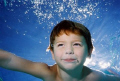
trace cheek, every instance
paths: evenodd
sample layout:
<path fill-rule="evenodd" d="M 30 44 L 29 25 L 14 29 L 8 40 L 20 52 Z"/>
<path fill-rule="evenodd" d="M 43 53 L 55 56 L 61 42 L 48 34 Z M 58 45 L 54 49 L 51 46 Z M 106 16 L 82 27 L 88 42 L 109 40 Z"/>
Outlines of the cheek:
<path fill-rule="evenodd" d="M 79 57 L 86 57 L 88 55 L 88 51 L 87 50 L 83 48 L 84 49 L 76 49 L 74 50 L 74 54 L 75 54 Z"/>
<path fill-rule="evenodd" d="M 58 49 L 53 49 L 55 50 L 54 53 L 54 57 L 57 58 L 61 57 L 63 53 L 63 51 Z"/>

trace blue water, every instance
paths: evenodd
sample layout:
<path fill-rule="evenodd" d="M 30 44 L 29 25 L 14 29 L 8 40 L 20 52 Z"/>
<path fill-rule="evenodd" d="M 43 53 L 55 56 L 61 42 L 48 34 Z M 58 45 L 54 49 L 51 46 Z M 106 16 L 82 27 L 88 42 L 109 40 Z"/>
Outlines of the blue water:
<path fill-rule="evenodd" d="M 120 57 L 120 4 L 119 6 L 120 0 L 30 0 L 0 0 L 0 48 L 13 53 L 23 58 L 37 62 L 44 62 L 48 64 L 49 65 L 53 65 L 56 61 L 52 60 L 50 52 L 47 52 L 46 50 L 49 44 L 49 36 L 51 31 L 55 24 L 59 22 L 64 19 L 68 19 L 74 21 L 79 22 L 85 25 L 90 31 L 92 36 L 94 47 L 95 48 L 92 54 L 92 57 L 89 63 L 86 63 L 87 66 L 93 69 L 100 70 L 106 73 L 106 74 L 110 74 L 113 73 L 117 75 L 120 75 L 120 61 L 119 63 Z M 28 74 L 12 71 L 1 68 L 0 69 L 0 77 L 5 81 L 41 81 L 41 80 L 32 76 Z"/>

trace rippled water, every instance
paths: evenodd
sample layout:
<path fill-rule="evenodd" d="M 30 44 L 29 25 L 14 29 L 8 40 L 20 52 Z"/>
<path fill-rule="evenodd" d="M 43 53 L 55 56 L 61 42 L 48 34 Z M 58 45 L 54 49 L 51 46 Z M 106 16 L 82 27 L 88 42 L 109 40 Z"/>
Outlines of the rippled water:
<path fill-rule="evenodd" d="M 46 50 L 49 44 L 49 36 L 52 29 L 57 23 L 64 19 L 68 19 L 74 21 L 84 24 L 90 31 L 92 36 L 94 46 L 94 50 L 92 54 L 92 58 L 88 60 L 85 64 L 91 68 L 98 70 L 104 71 L 106 73 L 110 74 L 110 72 L 116 74 L 116 75 L 120 75 L 120 61 L 119 63 L 120 57 L 120 7 L 119 5 L 120 1 L 118 0 L 65 0 L 14 0 L 0 0 L 0 48 L 11 52 L 26 59 L 38 62 L 44 62 L 50 64 L 48 65 L 53 65 L 55 62 L 52 60 L 50 52 L 47 52 Z M 30 75 L 18 72 L 16 72 L 0 68 L 0 77 L 5 81 L 40 81 L 40 80 Z"/>

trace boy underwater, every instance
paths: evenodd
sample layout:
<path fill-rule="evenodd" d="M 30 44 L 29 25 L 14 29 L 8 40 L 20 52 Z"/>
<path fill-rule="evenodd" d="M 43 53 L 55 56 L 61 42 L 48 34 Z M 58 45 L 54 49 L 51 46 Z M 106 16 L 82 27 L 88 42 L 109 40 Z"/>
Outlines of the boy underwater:
<path fill-rule="evenodd" d="M 93 45 L 91 39 L 91 35 L 88 29 L 83 25 L 82 24 L 67 20 L 63 20 L 54 27 L 51 33 L 50 38 L 50 44 L 49 48 L 51 52 L 52 56 L 52 57 L 56 62 L 56 64 L 52 66 L 46 65 L 48 64 L 38 62 L 34 62 L 18 57 L 15 55 L 11 53 L 1 50 L 0 51 L 0 66 L 4 68 L 16 71 L 18 71 L 30 74 L 43 80 L 44 81 L 120 81 L 120 78 L 116 76 L 112 76 L 106 75 L 104 73 L 90 69 L 87 67 L 83 65 L 87 57 L 91 58 L 91 54 L 93 49 Z"/>

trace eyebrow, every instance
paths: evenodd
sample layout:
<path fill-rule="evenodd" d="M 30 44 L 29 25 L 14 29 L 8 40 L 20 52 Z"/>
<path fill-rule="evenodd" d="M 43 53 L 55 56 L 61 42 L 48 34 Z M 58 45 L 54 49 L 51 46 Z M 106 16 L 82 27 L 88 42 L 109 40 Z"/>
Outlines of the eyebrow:
<path fill-rule="evenodd" d="M 56 41 L 58 42 L 54 42 L 56 43 L 65 42 L 63 41 Z"/>
<path fill-rule="evenodd" d="M 72 41 L 74 42 L 78 41 L 77 42 L 79 41 L 80 42 L 84 41 L 81 39 L 76 39 Z"/>
<path fill-rule="evenodd" d="M 80 40 L 74 40 L 71 42 L 83 42 Z M 57 43 L 64 42 L 66 41 L 56 41 L 58 42 L 54 42 Z"/>

